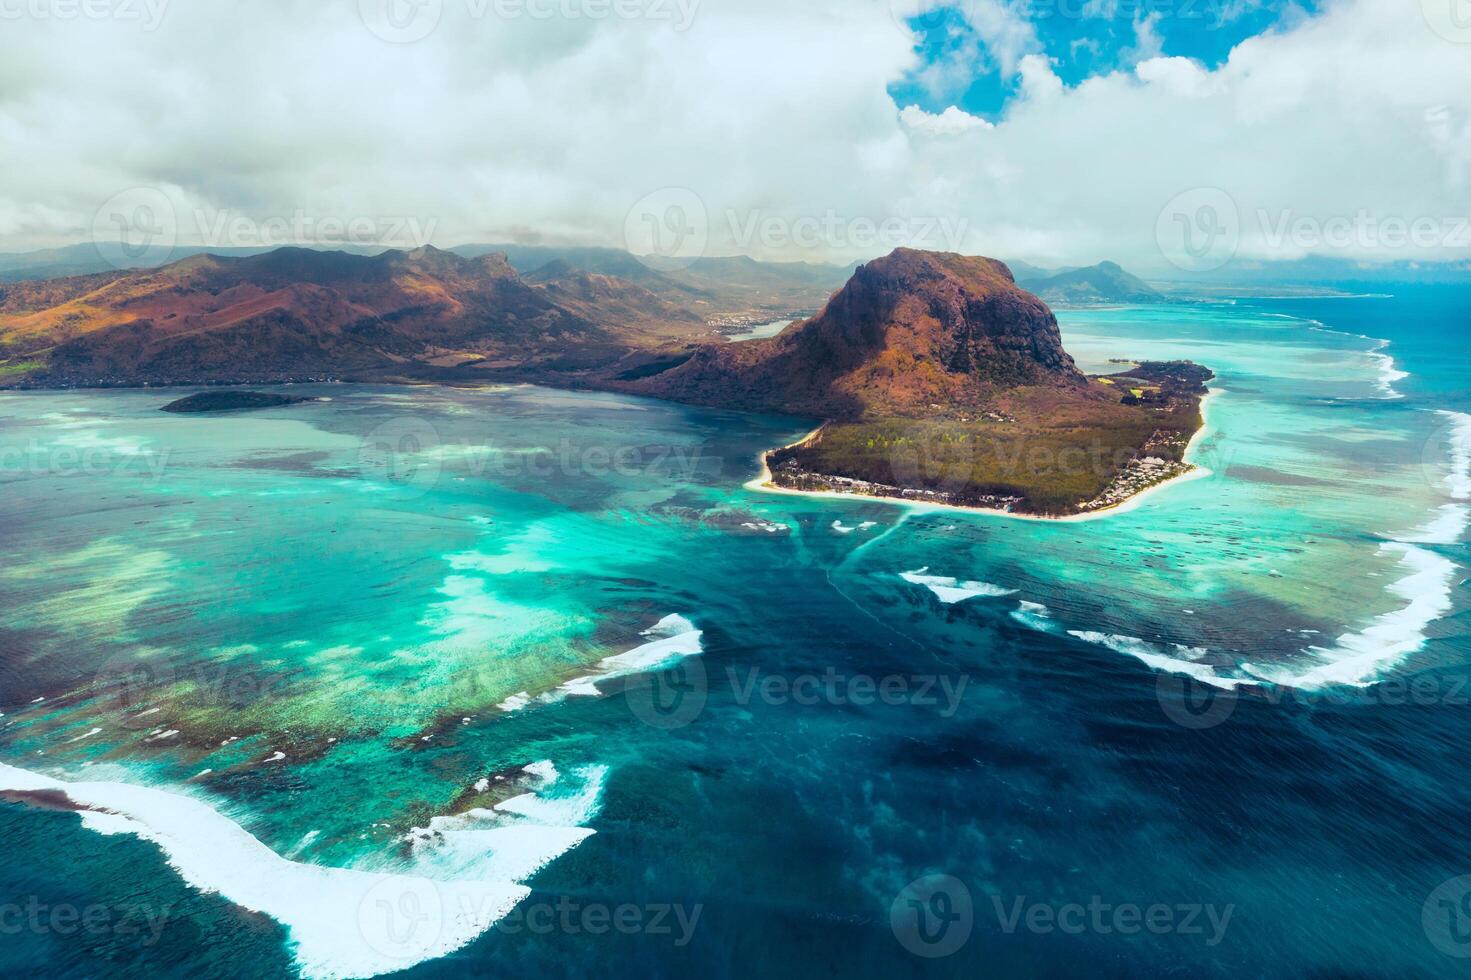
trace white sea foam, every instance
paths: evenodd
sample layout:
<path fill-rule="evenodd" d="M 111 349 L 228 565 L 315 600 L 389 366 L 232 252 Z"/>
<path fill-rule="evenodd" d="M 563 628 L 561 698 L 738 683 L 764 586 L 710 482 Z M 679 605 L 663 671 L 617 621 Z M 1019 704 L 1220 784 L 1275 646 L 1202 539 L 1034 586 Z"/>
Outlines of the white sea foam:
<path fill-rule="evenodd" d="M 1202 648 L 1188 647 L 1179 644 L 1155 645 L 1137 638 L 1091 631 L 1069 630 L 1069 634 L 1086 642 L 1104 646 L 1117 652 L 1134 657 L 1154 669 L 1189 676 L 1203 683 L 1232 691 L 1240 685 L 1253 683 L 1248 679 L 1219 676 L 1211 665 L 1198 662 L 1208 651 Z"/>
<path fill-rule="evenodd" d="M 758 519 L 757 521 L 749 522 L 745 522 L 740 526 L 752 530 L 763 531 L 769 533 L 785 533 L 791 530 L 790 526 L 785 524 L 767 521 L 763 519 Z"/>
<path fill-rule="evenodd" d="M 899 577 L 912 584 L 928 587 L 944 604 L 954 604 L 978 596 L 999 597 L 1016 594 L 1017 590 L 1009 589 L 986 582 L 976 581 L 960 581 L 953 577 L 932 575 L 927 574 L 929 570 L 928 566 L 916 570 L 899 573 Z"/>
<path fill-rule="evenodd" d="M 504 712 L 512 712 L 520 710 L 524 708 L 529 704 L 531 700 L 529 692 L 522 691 L 507 698 L 503 701 L 499 703 L 497 707 Z"/>
<path fill-rule="evenodd" d="M 1367 687 L 1382 673 L 1425 647 L 1428 627 L 1453 609 L 1453 589 L 1461 568 L 1448 558 L 1420 545 L 1450 545 L 1461 541 L 1471 523 L 1471 504 L 1456 502 L 1441 505 L 1427 524 L 1400 540 L 1383 543 L 1380 552 L 1400 555 L 1399 567 L 1406 572 L 1386 588 L 1388 592 L 1406 603 L 1379 616 L 1360 632 L 1342 635 L 1332 647 L 1311 647 L 1308 652 L 1321 662 L 1305 671 L 1292 668 L 1242 665 L 1249 673 L 1282 685 L 1310 689 L 1336 684 Z M 1471 500 L 1471 414 L 1443 411 L 1438 414 L 1451 420 L 1449 472 L 1444 482 L 1450 496 L 1457 501 Z"/>
<path fill-rule="evenodd" d="M 311 845 L 320 835 L 320 831 L 315 829 L 305 833 L 295 846 L 284 855 L 287 859 L 295 859 Z"/>
<path fill-rule="evenodd" d="M 576 769 L 565 782 L 571 790 L 553 795 L 548 790 L 554 784 L 562 788 L 564 781 L 550 761 L 527 766 L 524 770 L 538 779 L 537 789 L 500 802 L 493 809 L 477 808 L 464 813 L 431 818 L 428 826 L 410 831 L 404 838 L 413 853 L 415 871 L 437 880 L 524 881 L 551 861 L 595 833 L 584 825 L 597 814 L 607 770 L 603 765 Z"/>
<path fill-rule="evenodd" d="M 1013 619 L 1032 629 L 1044 632 L 1055 632 L 1058 628 L 1057 624 L 1051 617 L 1050 610 L 1043 604 L 1022 600 L 1018 608 L 1010 613 Z"/>
<path fill-rule="evenodd" d="M 286 860 L 203 799 L 179 793 L 115 782 L 67 782 L 0 763 L 0 791 L 60 793 L 78 807 L 84 826 L 101 834 L 128 834 L 154 843 L 189 885 L 275 919 L 287 929 L 298 969 L 307 978 L 359 978 L 399 971 L 457 950 L 480 935 L 530 893 L 522 881 L 594 832 L 580 825 L 595 814 L 606 768 L 594 766 L 582 773 L 582 786 L 568 798 L 544 800 L 532 793 L 506 801 L 493 815 L 463 829 L 426 835 L 414 845 L 414 862 L 390 871 L 323 867 Z"/>
<path fill-rule="evenodd" d="M 565 682 L 550 697 L 554 701 L 557 696 L 600 696 L 599 682 L 627 675 L 655 671 L 686 657 L 697 655 L 703 652 L 702 642 L 703 632 L 685 617 L 676 614 L 665 617 L 640 635 L 651 638 L 648 642 L 623 653 L 608 657 L 600 661 L 596 672 Z"/>
<path fill-rule="evenodd" d="M 524 766 L 523 771 L 542 780 L 544 785 L 550 785 L 558 780 L 560 774 L 552 761 L 545 760 Z"/>
<path fill-rule="evenodd" d="M 1376 349 L 1367 354 L 1380 371 L 1376 385 L 1385 398 L 1398 399 L 1404 396 L 1394 388 L 1394 382 L 1410 377 L 1408 373 L 1398 369 L 1395 358 L 1382 352 L 1391 342 L 1387 340 L 1378 340 Z"/>
<path fill-rule="evenodd" d="M 1459 567 L 1442 555 L 1406 542 L 1385 542 L 1380 550 L 1401 555 L 1400 566 L 1408 572 L 1387 588 L 1390 593 L 1407 601 L 1406 605 L 1381 615 L 1360 632 L 1343 635 L 1332 648 L 1313 647 L 1308 651 L 1322 660 L 1321 664 L 1303 672 L 1242 664 L 1245 671 L 1274 683 L 1306 689 L 1316 689 L 1335 684 L 1367 687 L 1383 671 L 1425 647 L 1427 627 L 1452 610 L 1452 591 Z"/>
<path fill-rule="evenodd" d="M 865 521 L 860 523 L 855 526 L 844 525 L 841 520 L 834 520 L 831 525 L 831 529 L 837 533 L 844 534 L 849 534 L 855 531 L 866 531 L 876 526 L 876 522 L 870 521 Z"/>
<path fill-rule="evenodd" d="M 1471 524 L 1471 505 L 1460 503 L 1449 503 L 1441 506 L 1436 512 L 1436 516 L 1420 530 L 1404 539 L 1407 543 L 1448 545 L 1457 543 Z"/>
<path fill-rule="evenodd" d="M 1450 442 L 1450 470 L 1445 483 L 1451 497 L 1456 500 L 1471 500 L 1471 414 L 1441 410 L 1438 414 L 1449 420 L 1451 427 L 1449 438 Z"/>
<path fill-rule="evenodd" d="M 1392 344 L 1390 340 L 1337 329 L 1328 326 L 1319 320 L 1295 317 L 1283 314 L 1268 314 L 1289 319 L 1296 319 L 1306 323 L 1311 330 L 1351 337 L 1370 342 L 1376 346 L 1364 353 L 1379 372 L 1375 384 L 1385 399 L 1399 399 L 1404 397 L 1394 386 L 1395 382 L 1410 376 L 1407 372 L 1400 370 L 1394 357 L 1383 352 Z"/>

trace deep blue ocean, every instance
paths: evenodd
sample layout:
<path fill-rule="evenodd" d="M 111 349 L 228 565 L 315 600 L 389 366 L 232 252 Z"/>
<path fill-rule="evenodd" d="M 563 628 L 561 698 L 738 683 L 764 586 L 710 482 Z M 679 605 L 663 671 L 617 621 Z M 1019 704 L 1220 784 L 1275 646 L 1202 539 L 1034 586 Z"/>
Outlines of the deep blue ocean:
<path fill-rule="evenodd" d="M 563 773 L 605 771 L 596 805 L 577 814 L 594 833 L 529 877 L 530 896 L 466 946 L 412 963 L 400 976 L 631 977 L 1435 977 L 1471 973 L 1471 590 L 1462 571 L 1418 647 L 1359 684 L 1314 689 L 1200 684 L 1177 666 L 1221 645 L 1261 663 L 1287 663 L 1303 637 L 1358 630 L 1393 606 L 1383 595 L 1398 574 L 1374 535 L 1423 522 L 1424 481 L 1375 512 L 1373 491 L 1416 473 L 1444 413 L 1471 412 L 1471 287 L 1339 284 L 1351 298 L 1250 299 L 1177 328 L 1168 309 L 1139 314 L 1136 340 L 1237 366 L 1224 371 L 1220 444 L 1244 446 L 1221 514 L 1211 479 L 1168 490 L 1129 517 L 1057 527 L 930 512 L 898 520 L 888 504 L 758 498 L 739 490 L 751 467 L 744 452 L 804 426 L 679 409 L 546 401 L 515 424 L 685 430 L 718 461 L 655 495 L 636 474 L 620 484 L 456 483 L 441 493 L 372 506 L 277 495 L 256 509 L 223 510 L 272 479 L 323 468 L 329 444 L 231 474 L 201 447 L 198 467 L 160 482 L 176 509 L 138 490 L 28 481 L 0 485 L 26 503 L 0 515 L 32 552 L 58 530 L 58 500 L 100 500 L 97 530 L 66 545 L 79 554 L 108 527 L 181 514 L 146 537 L 165 558 L 145 563 L 135 530 L 94 559 L 130 567 L 128 615 L 96 627 L 141 646 L 197 634 L 266 671 L 281 670 L 298 597 L 324 589 L 322 652 L 381 661 L 391 655 L 347 634 L 460 628 L 468 615 L 626 649 L 638 629 L 677 612 L 702 630 L 701 654 L 610 682 L 603 697 L 574 697 L 494 717 L 396 674 L 360 691 L 313 659 L 310 694 L 292 687 L 291 713 L 259 711 L 257 754 L 325 735 L 350 745 L 272 772 L 177 743 L 214 716 L 172 694 L 184 737 L 143 726 L 88 760 L 169 788 L 203 767 L 240 766 L 199 791 L 259 840 L 307 865 L 340 866 L 366 854 L 376 822 L 421 826 L 480 773 L 551 759 Z M 85 830 L 61 794 L 0 791 L 0 975 L 92 978 L 299 976 L 290 924 L 242 908 L 170 867 L 146 833 Z M 0 763 L 79 780 L 67 746 L 91 726 L 90 703 L 47 672 L 113 637 L 94 633 L 49 637 L 61 614 L 29 585 L 0 576 L 15 611 L 0 636 Z M 436 561 L 408 557 L 370 580 L 360 567 L 428 548 L 445 516 L 481 513 L 543 529 L 509 570 L 489 548 L 446 578 Z M 395 899 L 358 917 L 378 952 L 445 910 Z M 422 725 L 358 724 L 400 688 L 405 702 L 443 701 Z M 1119 313 L 1096 321 L 1059 315 L 1082 349 L 1103 351 Z M 455 603 L 442 622 L 413 606 L 419 575 Z M 897 574 L 923 568 L 973 595 L 954 602 Z M 1250 449 L 1266 439 L 1296 482 L 1269 482 Z M 479 567 L 513 576 L 491 601 L 461 580 Z M 1170 654 L 1175 670 L 1119 650 L 1122 632 Z M 73 425 L 30 403 L 11 409 L 10 425 Z M 171 563 L 190 590 L 158 595 L 141 584 Z M 1377 398 L 1374 351 L 1395 359 L 1394 399 Z M 1354 471 L 1331 483 L 1332 463 L 1291 465 L 1328 445 Z M 1471 568 L 1465 537 L 1423 547 Z M 1269 384 L 1272 356 L 1233 347 L 1282 344 L 1282 379 Z M 636 609 L 618 626 L 583 627 L 612 606 Z M 356 396 L 342 396 L 318 428 L 334 432 Z M 292 583 L 269 607 L 249 605 L 281 575 Z M 96 605 L 109 597 L 82 585 L 65 594 Z M 555 549 L 579 555 L 577 569 L 553 569 Z M 17 547 L 5 555 L 12 568 L 41 560 Z M 58 578 L 82 574 L 52 558 Z"/>

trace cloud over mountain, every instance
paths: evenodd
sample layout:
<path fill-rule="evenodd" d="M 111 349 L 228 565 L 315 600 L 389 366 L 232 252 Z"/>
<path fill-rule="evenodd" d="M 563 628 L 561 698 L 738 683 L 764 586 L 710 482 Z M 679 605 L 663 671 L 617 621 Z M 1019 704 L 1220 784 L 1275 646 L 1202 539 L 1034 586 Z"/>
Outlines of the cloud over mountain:
<path fill-rule="evenodd" d="M 1394 260 L 1464 258 L 1471 250 L 1463 218 L 1471 143 L 1471 48 L 1446 38 L 1447 25 L 1393 0 L 1349 0 L 1239 44 L 1218 69 L 1168 55 L 1067 86 L 1017 25 L 996 21 L 993 60 L 1018 78 L 1018 94 L 996 118 L 896 106 L 887 86 L 926 64 L 913 32 L 890 3 L 644 0 L 619 6 L 440 0 L 432 31 L 405 44 L 382 38 L 350 2 L 163 6 L 153 30 L 145 19 L 46 17 L 8 21 L 0 76 L 0 251 L 42 247 L 89 237 L 105 204 L 140 187 L 164 197 L 179 240 L 227 245 L 267 244 L 281 228 L 303 227 L 313 240 L 341 240 L 346 222 L 395 246 L 548 238 L 621 246 L 653 194 L 655 222 L 672 217 L 656 196 L 667 187 L 693 192 L 703 251 L 795 259 L 861 260 L 903 245 L 1006 255 L 1060 265 L 1114 258 L 1142 271 L 1167 270 L 1175 207 L 1186 227 L 1204 214 L 1189 193 L 1206 188 L 1232 256 L 1257 259 L 1319 254 Z M 815 237 L 780 233 L 817 217 L 827 230 Z M 937 218 L 963 232 L 937 238 Z M 888 222 L 887 238 L 855 233 Z M 1420 226 L 1421 234 L 1399 236 L 1397 223 Z"/>

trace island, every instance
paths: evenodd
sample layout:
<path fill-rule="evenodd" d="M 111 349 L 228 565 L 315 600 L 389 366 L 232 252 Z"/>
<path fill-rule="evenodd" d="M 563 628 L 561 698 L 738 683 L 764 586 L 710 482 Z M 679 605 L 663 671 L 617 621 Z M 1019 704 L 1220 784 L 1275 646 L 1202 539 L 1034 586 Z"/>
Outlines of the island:
<path fill-rule="evenodd" d="M 226 391 L 207 391 L 176 400 L 162 407 L 162 411 L 181 414 L 198 414 L 232 412 L 284 406 L 319 400 L 312 397 L 302 397 L 263 392 L 230 390 Z"/>

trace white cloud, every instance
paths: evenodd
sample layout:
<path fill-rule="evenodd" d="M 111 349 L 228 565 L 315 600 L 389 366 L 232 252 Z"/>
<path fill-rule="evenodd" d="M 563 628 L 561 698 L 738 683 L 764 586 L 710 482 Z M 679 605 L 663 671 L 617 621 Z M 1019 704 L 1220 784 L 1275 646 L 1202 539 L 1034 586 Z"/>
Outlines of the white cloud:
<path fill-rule="evenodd" d="M 1182 57 L 1154 57 L 1140 62 L 1135 67 L 1135 74 L 1143 82 L 1162 86 L 1175 95 L 1186 98 L 1207 94 L 1218 79 L 1197 63 Z"/>
<path fill-rule="evenodd" d="M 1219 187 L 1240 210 L 1242 256 L 1286 257 L 1306 251 L 1394 259 L 1465 259 L 1470 249 L 1453 244 L 1377 249 L 1373 241 L 1332 249 L 1272 238 L 1280 218 L 1354 216 L 1453 219 L 1471 210 L 1464 193 L 1471 159 L 1471 56 L 1430 31 L 1417 10 L 1395 0 L 1338 0 L 1317 16 L 1243 43 L 1213 72 L 1182 58 L 1145 57 L 1133 68 L 1064 87 L 1012 6 L 967 4 L 967 21 L 985 26 L 989 55 L 1019 77 L 1022 94 L 992 126 L 956 107 L 937 114 L 895 106 L 886 87 L 917 68 L 913 35 L 886 2 L 704 0 L 686 31 L 656 20 L 472 17 L 472 0 L 445 0 L 440 28 L 416 44 L 387 44 L 362 27 L 355 1 L 170 4 L 156 32 L 114 22 L 6 21 L 0 45 L 0 251 L 49 246 L 85 238 L 98 207 L 122 189 L 142 185 L 168 189 L 189 238 L 195 210 L 247 216 L 414 217 L 443 245 L 528 234 L 618 245 L 631 205 L 663 186 L 689 188 L 705 202 L 715 252 L 747 247 L 771 258 L 865 258 L 865 249 L 842 240 L 818 249 L 736 241 L 730 217 L 947 218 L 968 230 L 956 247 L 1013 258 L 1072 263 L 1108 258 L 1165 270 L 1154 236 L 1162 206 L 1191 187 Z"/>
<path fill-rule="evenodd" d="M 939 114 L 929 113 L 917 106 L 911 105 L 900 111 L 900 119 L 909 130 L 919 133 L 937 136 L 951 136 L 975 130 L 988 130 L 994 128 L 993 124 L 983 118 L 967 113 L 952 105 Z"/>
<path fill-rule="evenodd" d="M 996 59 L 1002 73 L 1007 77 L 1015 73 L 1024 56 L 1041 51 L 1042 46 L 1034 26 L 1025 16 L 1027 8 L 1026 3 L 1004 3 L 999 0 L 963 0 L 958 5 L 961 14 L 983 42 L 989 55 Z"/>
<path fill-rule="evenodd" d="M 1044 102 L 1057 97 L 1063 92 L 1063 83 L 1053 70 L 1048 59 L 1040 55 L 1028 55 L 1021 59 L 1019 70 L 1022 92 L 1027 101 L 1034 103 Z"/>
<path fill-rule="evenodd" d="M 1122 54 L 1125 62 L 1136 62 L 1159 57 L 1163 52 L 1163 39 L 1158 29 L 1158 25 L 1162 18 L 1161 12 L 1155 10 L 1141 16 L 1136 13 L 1132 24 L 1136 39 L 1134 45 Z"/>

